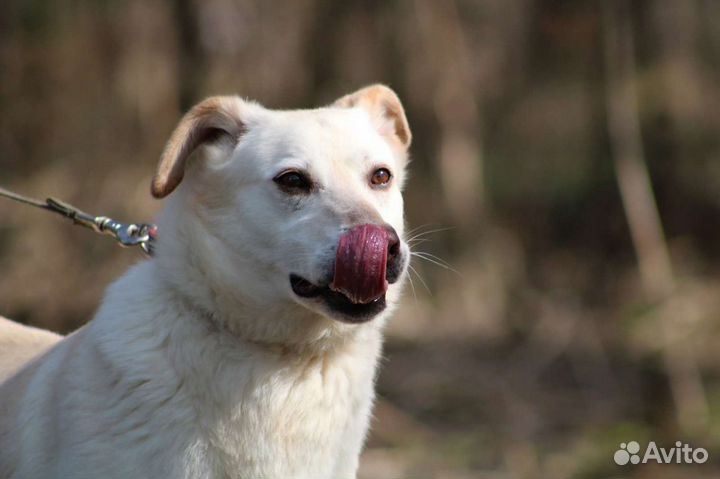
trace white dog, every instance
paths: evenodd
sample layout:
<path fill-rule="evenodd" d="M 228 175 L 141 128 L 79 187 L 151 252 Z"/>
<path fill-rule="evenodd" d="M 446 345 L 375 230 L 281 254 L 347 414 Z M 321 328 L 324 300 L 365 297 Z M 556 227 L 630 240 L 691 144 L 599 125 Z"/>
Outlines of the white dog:
<path fill-rule="evenodd" d="M 354 477 L 369 421 L 383 324 L 397 302 L 409 258 L 409 248 L 403 240 L 403 204 L 401 192 L 411 135 L 401 103 L 391 89 L 377 84 L 342 98 L 330 106 L 313 110 L 273 111 L 236 97 L 212 97 L 198 104 L 182 119 L 168 143 L 151 186 L 158 199 L 171 194 L 158 222 L 160 232 L 154 258 L 136 265 L 110 287 L 93 321 L 64 339 L 0 319 L 0 417 L 0 477 L 187 478 Z"/>

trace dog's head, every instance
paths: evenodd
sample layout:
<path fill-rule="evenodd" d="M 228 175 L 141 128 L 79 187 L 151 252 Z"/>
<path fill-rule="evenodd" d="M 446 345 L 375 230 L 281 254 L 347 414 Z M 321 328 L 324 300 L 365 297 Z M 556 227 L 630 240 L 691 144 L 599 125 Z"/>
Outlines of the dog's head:
<path fill-rule="evenodd" d="M 169 140 L 152 183 L 152 194 L 159 199 L 173 193 L 161 221 L 157 256 L 166 277 L 187 296 L 212 311 L 237 309 L 243 315 L 264 318 L 265 326 L 252 325 L 255 331 L 287 327 L 299 318 L 320 318 L 355 324 L 370 321 L 396 303 L 409 260 L 409 248 L 403 240 L 403 210 L 402 189 L 411 135 L 402 105 L 392 89 L 376 84 L 341 98 L 330 106 L 313 110 L 273 111 L 236 97 L 212 97 L 200 103 L 184 116 Z"/>

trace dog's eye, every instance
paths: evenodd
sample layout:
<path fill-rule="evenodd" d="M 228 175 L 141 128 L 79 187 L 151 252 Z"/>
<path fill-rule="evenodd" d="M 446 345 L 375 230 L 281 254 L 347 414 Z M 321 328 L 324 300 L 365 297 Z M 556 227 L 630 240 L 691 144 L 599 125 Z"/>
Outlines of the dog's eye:
<path fill-rule="evenodd" d="M 375 170 L 372 175 L 370 179 L 371 184 L 376 187 L 381 187 L 386 186 L 391 181 L 392 175 L 387 168 L 380 168 Z"/>
<path fill-rule="evenodd" d="M 294 170 L 292 171 L 287 171 L 280 174 L 274 178 L 274 182 L 278 184 L 280 188 L 289 193 L 301 193 L 308 192 L 312 186 L 310 179 L 303 173 Z"/>

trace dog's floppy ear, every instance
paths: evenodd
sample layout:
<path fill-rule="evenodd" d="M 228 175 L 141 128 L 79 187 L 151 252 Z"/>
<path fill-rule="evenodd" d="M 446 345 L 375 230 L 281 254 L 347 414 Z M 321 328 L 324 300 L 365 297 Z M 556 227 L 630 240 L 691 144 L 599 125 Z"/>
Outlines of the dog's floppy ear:
<path fill-rule="evenodd" d="M 183 117 L 172 134 L 163 152 L 155 175 L 152 181 L 151 188 L 152 195 L 157 198 L 162 198 L 170 194 L 179 184 L 183 178 L 188 157 L 203 143 L 217 140 L 222 137 L 229 138 L 235 145 L 245 130 L 245 126 L 241 118 L 241 112 L 243 101 L 237 97 L 229 96 L 214 96 L 206 99 L 195 106 Z"/>
<path fill-rule="evenodd" d="M 382 135 L 397 140 L 403 148 L 407 149 L 410 145 L 412 137 L 402 104 L 394 91 L 385 85 L 376 84 L 361 89 L 355 92 L 340 98 L 333 105 L 348 108 L 359 107 L 365 109 L 370 115 L 371 119 L 378 128 Z"/>

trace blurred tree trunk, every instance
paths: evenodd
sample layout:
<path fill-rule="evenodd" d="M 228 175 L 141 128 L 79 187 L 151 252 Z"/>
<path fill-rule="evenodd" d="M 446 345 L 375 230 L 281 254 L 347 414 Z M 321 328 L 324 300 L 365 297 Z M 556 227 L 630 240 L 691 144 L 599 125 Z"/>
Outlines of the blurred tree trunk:
<path fill-rule="evenodd" d="M 198 23 L 198 9 L 194 0 L 175 0 L 173 4 L 177 27 L 178 49 L 179 104 L 182 111 L 188 110 L 192 105 L 198 101 L 198 96 L 201 89 L 201 75 L 205 69 L 205 63 L 200 42 L 200 33 Z"/>
<path fill-rule="evenodd" d="M 472 231 L 478 225 L 485 214 L 484 162 L 481 137 L 482 129 L 479 113 L 479 100 L 472 72 L 472 59 L 462 23 L 455 1 L 441 2 L 430 0 L 415 0 L 414 6 L 418 21 L 418 29 L 434 83 L 431 102 L 440 126 L 439 142 L 440 146 L 440 173 L 443 192 L 454 225 L 465 232 Z"/>
<path fill-rule="evenodd" d="M 633 31 L 628 4 L 623 0 L 611 0 L 603 3 L 604 15 L 607 121 L 619 188 L 638 260 L 641 280 L 647 300 L 659 305 L 659 321 L 664 341 L 663 356 L 677 410 L 678 425 L 685 431 L 697 431 L 707 425 L 708 409 L 699 370 L 691 351 L 675 327 L 677 319 L 667 314 L 673 308 L 667 308 L 676 287 L 670 257 L 644 156 L 640 125 L 638 97 L 635 84 L 637 73 L 635 64 Z"/>

